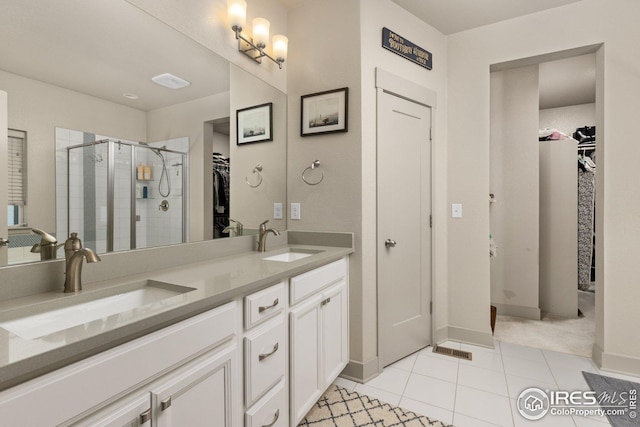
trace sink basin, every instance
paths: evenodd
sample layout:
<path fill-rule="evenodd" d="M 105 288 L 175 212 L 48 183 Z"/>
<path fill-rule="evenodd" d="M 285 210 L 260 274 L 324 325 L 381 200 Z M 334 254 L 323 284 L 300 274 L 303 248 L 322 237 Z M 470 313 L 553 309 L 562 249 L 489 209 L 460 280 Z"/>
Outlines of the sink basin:
<path fill-rule="evenodd" d="M 291 249 L 289 251 L 275 255 L 263 258 L 263 260 L 269 261 L 286 262 L 291 262 L 306 258 L 315 254 L 322 252 L 323 251 L 317 250 Z"/>
<path fill-rule="evenodd" d="M 0 327 L 24 339 L 35 339 L 76 326 L 117 314 L 142 307 L 149 304 L 161 302 L 196 289 L 150 280 L 146 280 L 120 286 L 116 286 L 99 291 L 70 295 L 26 308 L 18 310 L 13 319 L 0 323 Z M 34 312 L 38 313 L 29 315 Z"/>

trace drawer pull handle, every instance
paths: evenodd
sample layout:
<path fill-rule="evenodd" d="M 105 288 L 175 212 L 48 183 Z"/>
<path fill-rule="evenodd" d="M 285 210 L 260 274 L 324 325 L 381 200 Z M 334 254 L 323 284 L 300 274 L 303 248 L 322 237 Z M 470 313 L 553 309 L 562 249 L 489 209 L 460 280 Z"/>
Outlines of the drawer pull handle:
<path fill-rule="evenodd" d="M 279 300 L 280 299 L 276 298 L 271 305 L 267 306 L 260 306 L 258 309 L 259 313 L 261 313 L 265 311 L 278 305 L 279 304 Z"/>
<path fill-rule="evenodd" d="M 259 354 L 259 361 L 262 361 L 267 358 L 273 355 L 277 351 L 279 347 L 279 343 L 276 343 L 274 346 L 272 351 L 268 353 L 264 354 Z"/>
<path fill-rule="evenodd" d="M 330 297 L 326 299 L 321 302 L 321 306 L 323 306 L 329 303 L 330 303 L 331 299 Z"/>
<path fill-rule="evenodd" d="M 273 421 L 269 424 L 264 425 L 261 427 L 270 427 L 274 426 L 274 424 L 278 421 L 279 417 L 279 408 L 275 413 L 275 417 Z"/>
<path fill-rule="evenodd" d="M 161 410 L 163 411 L 171 407 L 172 403 L 171 397 L 168 397 L 168 398 L 162 401 L 161 402 Z"/>
<path fill-rule="evenodd" d="M 151 409 L 149 409 L 140 414 L 139 418 L 139 422 L 140 424 L 144 424 L 150 420 L 151 418 Z"/>

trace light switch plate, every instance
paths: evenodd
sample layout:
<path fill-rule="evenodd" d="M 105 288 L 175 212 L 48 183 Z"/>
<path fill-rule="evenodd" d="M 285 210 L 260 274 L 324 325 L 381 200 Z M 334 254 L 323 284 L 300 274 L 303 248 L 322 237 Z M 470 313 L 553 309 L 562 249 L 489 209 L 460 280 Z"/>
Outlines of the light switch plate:
<path fill-rule="evenodd" d="M 274 209 L 273 218 L 279 220 L 283 219 L 283 207 L 282 203 L 274 203 Z"/>
<path fill-rule="evenodd" d="M 452 204 L 451 213 L 452 218 L 462 218 L 462 204 Z"/>
<path fill-rule="evenodd" d="M 300 209 L 301 211 L 301 208 L 300 203 L 291 203 L 291 219 L 294 220 L 300 220 L 301 216 Z"/>

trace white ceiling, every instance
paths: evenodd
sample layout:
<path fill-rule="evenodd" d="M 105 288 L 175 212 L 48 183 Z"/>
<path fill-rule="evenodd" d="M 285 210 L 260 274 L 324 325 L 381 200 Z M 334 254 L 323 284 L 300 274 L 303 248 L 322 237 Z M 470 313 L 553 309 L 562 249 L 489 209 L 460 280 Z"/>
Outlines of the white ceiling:
<path fill-rule="evenodd" d="M 577 2 L 582 0 L 453 0 L 391 0 L 425 22 L 447 35 L 513 18 Z"/>
<path fill-rule="evenodd" d="M 209 95 L 228 91 L 229 73 L 228 62 L 192 40 L 123 0 L 94 1 L 78 0 L 30 1 L 0 0 L 0 69 L 16 74 L 147 111 Z M 168 89 L 151 82 L 152 77 L 167 71 L 192 83 L 189 87 L 177 90 Z M 122 93 L 136 93 L 140 99 L 132 100 L 123 97 Z"/>
<path fill-rule="evenodd" d="M 416 0 L 391 0 L 425 22 L 447 35 L 550 9 L 577 2 L 582 0 Z M 595 103 L 595 58 L 593 54 L 553 61 L 540 63 L 540 109 L 559 107 L 591 103 Z M 308 0 L 285 0 L 293 3 L 300 2 Z"/>
<path fill-rule="evenodd" d="M 123 0 L 98 1 L 70 0 L 28 2 L 11 0 L 0 0 L 0 69 L 146 111 L 228 90 L 228 62 L 217 55 Z M 484 0 L 480 7 L 478 0 L 392 0 L 445 33 L 453 32 L 573 2 L 576 0 Z M 593 61 L 585 59 L 541 66 L 541 108 L 595 102 L 595 66 Z M 166 72 L 170 72 L 191 82 L 192 86 L 179 90 L 166 89 L 151 82 L 151 77 Z M 280 0 L 290 8 L 311 0 Z M 121 95 L 126 92 L 133 92 L 141 97 L 137 100 L 128 100 Z"/>

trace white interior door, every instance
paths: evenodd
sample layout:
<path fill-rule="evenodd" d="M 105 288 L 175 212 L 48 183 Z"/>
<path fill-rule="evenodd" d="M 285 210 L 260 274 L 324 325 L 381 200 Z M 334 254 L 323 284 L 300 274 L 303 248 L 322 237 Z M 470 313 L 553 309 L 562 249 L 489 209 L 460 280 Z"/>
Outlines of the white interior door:
<path fill-rule="evenodd" d="M 430 344 L 431 340 L 431 229 L 430 225 L 431 205 L 431 108 L 384 92 L 380 90 L 378 100 L 378 264 L 379 349 L 382 365 L 386 366 Z"/>
<path fill-rule="evenodd" d="M 7 157 L 8 143 L 8 116 L 7 93 L 0 90 L 0 172 L 0 199 L 0 266 L 7 265 L 8 261 L 8 247 L 1 239 L 8 240 L 8 197 L 7 193 L 8 181 L 8 161 Z"/>

